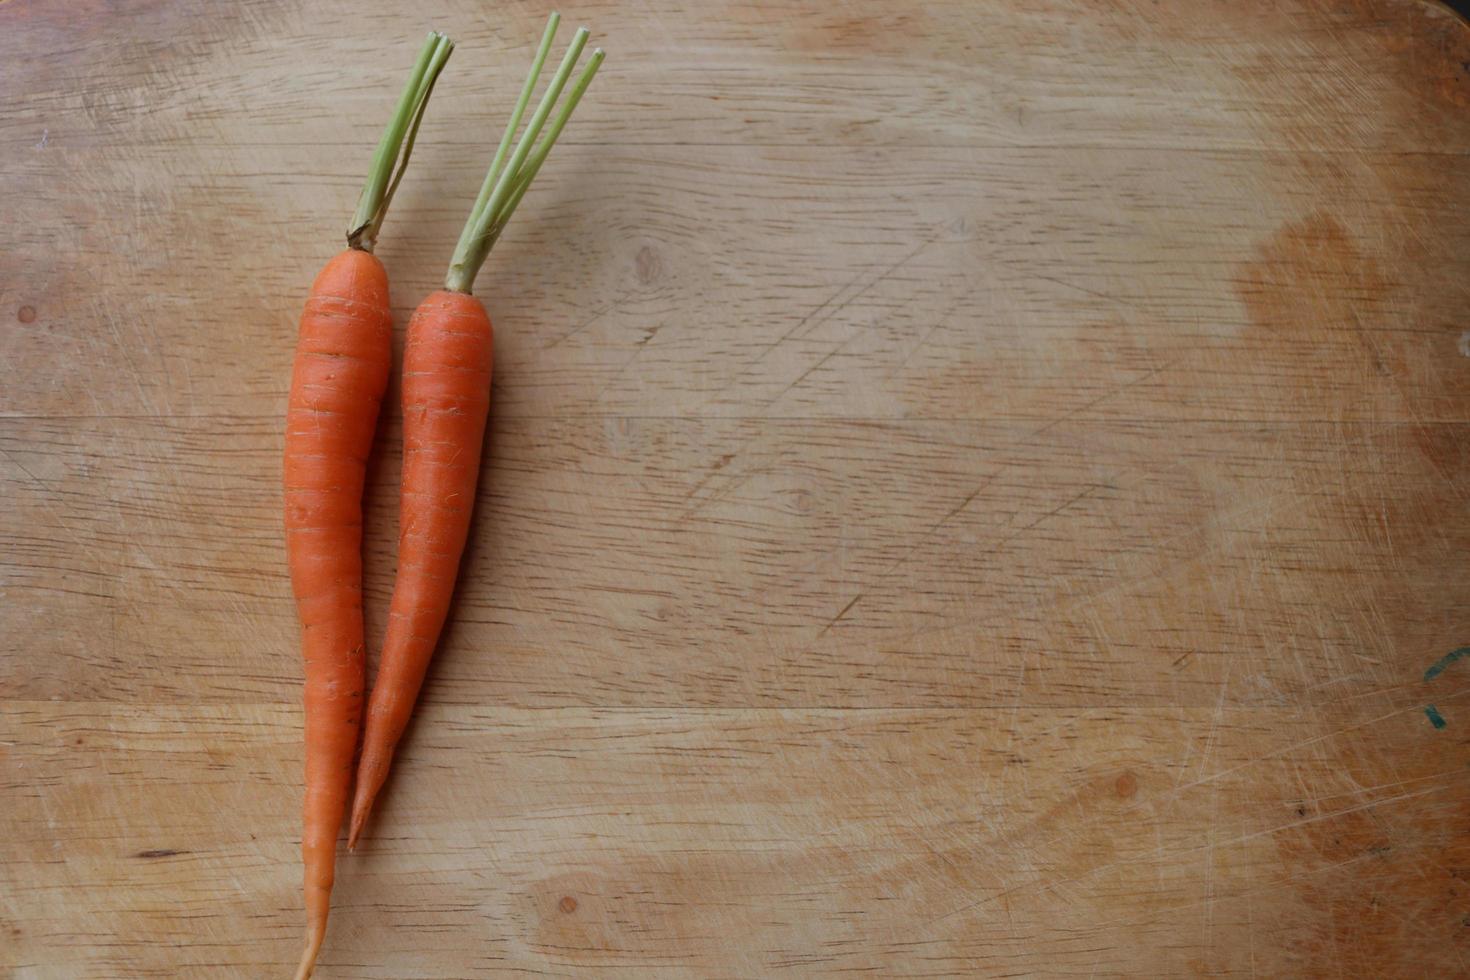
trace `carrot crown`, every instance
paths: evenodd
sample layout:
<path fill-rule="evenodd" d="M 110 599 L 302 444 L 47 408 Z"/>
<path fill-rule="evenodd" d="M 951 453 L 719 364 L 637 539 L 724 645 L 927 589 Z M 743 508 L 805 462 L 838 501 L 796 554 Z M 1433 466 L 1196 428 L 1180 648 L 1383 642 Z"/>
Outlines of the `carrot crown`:
<path fill-rule="evenodd" d="M 546 124 L 586 44 L 590 32 L 584 27 L 579 28 L 512 153 L 510 148 L 550 50 L 561 16 L 552 12 L 529 73 L 453 255 L 445 285 L 448 290 L 469 293 L 478 272 L 575 109 L 605 57 L 602 50 L 596 48 L 547 129 Z"/>
<path fill-rule="evenodd" d="M 368 176 L 347 234 L 348 245 L 352 248 L 372 252 L 381 225 L 410 157 L 423 113 L 434 84 L 453 50 L 454 43 L 440 32 L 431 32 L 423 44 L 409 80 L 376 149 Z"/>

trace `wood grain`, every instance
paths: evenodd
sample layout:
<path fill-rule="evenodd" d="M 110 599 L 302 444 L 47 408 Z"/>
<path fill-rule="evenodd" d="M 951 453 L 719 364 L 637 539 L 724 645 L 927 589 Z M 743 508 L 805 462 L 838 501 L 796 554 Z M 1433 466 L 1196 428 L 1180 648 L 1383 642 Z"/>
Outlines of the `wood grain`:
<path fill-rule="evenodd" d="M 343 860 L 323 977 L 612 976 L 1417 976 L 1470 970 L 1470 692 L 1459 666 L 1426 683 L 1424 669 L 1470 641 L 1470 354 L 1470 30 L 1443 6 L 1411 0 L 1248 2 L 648 3 L 568 6 L 611 52 L 607 66 L 482 278 L 498 334 L 490 452 L 455 613 L 366 850 Z M 421 31 L 436 26 L 458 39 L 382 241 L 399 320 L 438 279 L 546 10 L 541 5 L 142 2 L 0 3 L 0 196 L 6 208 L 0 277 L 0 971 L 22 978 L 282 975 L 299 950 L 300 667 L 278 523 L 281 423 L 295 323 L 309 276 L 334 249 L 379 127 Z M 371 647 L 379 644 L 392 575 L 399 425 L 392 415 L 372 464 L 367 552 Z"/>

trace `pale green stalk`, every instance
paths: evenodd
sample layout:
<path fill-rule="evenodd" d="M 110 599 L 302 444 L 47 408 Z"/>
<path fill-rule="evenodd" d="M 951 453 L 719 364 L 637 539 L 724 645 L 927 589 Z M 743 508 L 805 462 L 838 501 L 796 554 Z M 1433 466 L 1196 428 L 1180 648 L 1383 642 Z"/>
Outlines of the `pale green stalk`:
<path fill-rule="evenodd" d="M 371 252 L 393 194 L 408 163 L 413 144 L 429 95 L 453 48 L 453 42 L 442 34 L 433 31 L 424 42 L 407 84 L 375 151 L 368 175 L 347 235 L 349 247 Z"/>
<path fill-rule="evenodd" d="M 466 223 L 454 254 L 459 255 L 467 249 L 475 231 L 478 219 L 490 198 L 500 171 L 543 68 L 560 21 L 559 13 L 551 12 L 542 39 L 518 100 L 484 181 L 470 216 Z"/>
<path fill-rule="evenodd" d="M 515 186 L 510 196 L 501 207 L 490 232 L 489 247 L 493 247 L 551 150 L 605 57 L 604 50 L 595 49 L 581 75 L 569 93 L 550 129 L 529 157 L 515 178 Z"/>
<path fill-rule="evenodd" d="M 426 105 L 439 75 L 453 50 L 453 42 L 444 37 L 437 48 L 421 86 L 411 124 L 404 142 L 400 163 L 389 186 L 372 229 L 374 240 L 402 178 L 413 150 Z"/>
<path fill-rule="evenodd" d="M 579 28 L 576 34 L 505 168 L 494 181 L 494 189 L 482 208 L 471 214 L 468 224 L 473 229 L 468 236 L 463 235 L 453 257 L 445 283 L 445 289 L 468 293 L 493 241 L 490 233 L 497 226 L 500 213 L 515 191 L 527 160 L 586 43 L 589 33 L 586 28 Z"/>

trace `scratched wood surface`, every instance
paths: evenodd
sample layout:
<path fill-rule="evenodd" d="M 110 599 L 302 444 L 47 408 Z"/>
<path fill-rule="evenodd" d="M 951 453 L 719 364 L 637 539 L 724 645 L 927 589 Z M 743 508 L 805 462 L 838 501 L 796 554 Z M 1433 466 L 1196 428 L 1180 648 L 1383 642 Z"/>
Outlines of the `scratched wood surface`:
<path fill-rule="evenodd" d="M 481 279 L 498 331 L 494 424 L 458 606 L 366 849 L 343 859 L 322 977 L 967 975 L 1416 977 L 1470 972 L 1470 662 L 1426 683 L 1425 668 L 1470 642 L 1470 31 L 1442 6 L 1408 0 L 711 3 L 567 4 L 611 51 L 605 70 Z M 310 275 L 337 248 L 369 151 L 422 31 L 437 26 L 459 39 L 383 238 L 399 320 L 437 280 L 546 11 L 533 3 L 10 2 L 0 13 L 0 846 L 0 972 L 17 977 L 282 976 L 298 953 L 299 664 L 279 527 L 280 428 L 296 317 Z M 367 551 L 371 648 L 381 636 L 392 568 L 399 429 L 391 411 L 372 470 Z"/>

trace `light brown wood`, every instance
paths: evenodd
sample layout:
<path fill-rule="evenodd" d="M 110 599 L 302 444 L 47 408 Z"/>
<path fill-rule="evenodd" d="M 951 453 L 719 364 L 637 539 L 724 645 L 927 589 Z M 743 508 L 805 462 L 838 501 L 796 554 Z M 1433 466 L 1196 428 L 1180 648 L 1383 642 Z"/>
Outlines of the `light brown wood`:
<path fill-rule="evenodd" d="M 480 281 L 498 328 L 494 418 L 475 531 L 453 620 L 364 850 L 343 858 L 322 978 L 557 976 L 1447 976 L 1470 972 L 1470 662 L 1425 682 L 1425 669 L 1470 641 L 1470 340 L 1470 31 L 1444 7 L 1411 1 L 650 3 L 570 6 L 610 50 L 609 62 Z M 0 971 L 18 977 L 282 976 L 299 953 L 300 670 L 279 529 L 280 425 L 299 304 L 313 272 L 336 248 L 371 148 L 422 30 L 437 26 L 459 40 L 382 239 L 399 319 L 437 282 L 546 11 L 530 4 L 59 3 L 0 3 L 0 235 Z M 380 641 L 393 567 L 398 425 L 392 413 L 373 466 L 368 550 L 371 646 Z"/>

